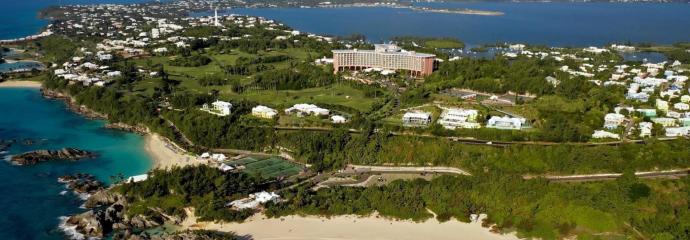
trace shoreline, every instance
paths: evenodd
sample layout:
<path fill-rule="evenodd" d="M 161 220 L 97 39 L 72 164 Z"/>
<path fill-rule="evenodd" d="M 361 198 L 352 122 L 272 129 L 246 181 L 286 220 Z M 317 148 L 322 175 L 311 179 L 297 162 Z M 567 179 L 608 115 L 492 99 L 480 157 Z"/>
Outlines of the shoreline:
<path fill-rule="evenodd" d="M 8 81 L 0 82 L 0 88 L 39 88 L 43 87 L 41 82 L 31 81 L 24 81 L 10 80 Z"/>
<path fill-rule="evenodd" d="M 334 216 L 329 218 L 313 216 L 299 216 L 293 215 L 277 218 L 267 218 L 264 214 L 260 213 L 254 215 L 242 223 L 231 223 L 197 222 L 193 211 L 186 210 L 188 216 L 180 225 L 181 230 L 194 230 L 201 229 L 235 233 L 241 236 L 249 235 L 255 239 L 268 239 L 281 240 L 304 239 L 359 240 L 374 239 L 383 240 L 394 239 L 398 240 L 427 239 L 477 239 L 500 240 L 511 240 L 520 239 L 514 234 L 502 234 L 491 232 L 491 230 L 482 226 L 481 221 L 466 223 L 453 219 L 442 223 L 433 218 L 423 222 L 417 222 L 401 220 L 393 220 L 374 215 L 365 217 L 353 215 Z"/>
<path fill-rule="evenodd" d="M 151 133 L 144 135 L 144 150 L 151 159 L 152 163 L 151 169 L 163 169 L 172 168 L 173 166 L 182 167 L 192 165 L 197 165 L 203 163 L 195 157 L 187 154 L 172 144 L 163 137 L 155 133 Z"/>

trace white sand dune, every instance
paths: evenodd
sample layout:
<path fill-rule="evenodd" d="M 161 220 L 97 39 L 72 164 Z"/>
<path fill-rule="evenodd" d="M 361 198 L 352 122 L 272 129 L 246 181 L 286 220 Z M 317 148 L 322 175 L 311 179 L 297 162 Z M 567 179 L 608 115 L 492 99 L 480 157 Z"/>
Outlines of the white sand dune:
<path fill-rule="evenodd" d="M 419 223 L 408 221 L 397 221 L 374 216 L 362 217 L 350 215 L 328 218 L 312 216 L 290 216 L 278 219 L 272 218 L 270 219 L 261 214 L 257 214 L 243 223 L 214 223 L 206 222 L 196 223 L 192 212 L 182 224 L 182 229 L 201 229 L 233 232 L 242 236 L 248 235 L 257 240 L 387 240 L 410 240 L 429 239 L 440 240 L 451 239 L 456 240 L 460 239 L 475 240 L 511 240 L 519 238 L 511 234 L 499 234 L 493 233 L 487 228 L 482 227 L 480 222 L 470 223 L 465 223 L 454 220 L 441 223 L 434 219 Z"/>
<path fill-rule="evenodd" d="M 193 165 L 201 163 L 193 156 L 185 153 L 179 150 L 174 146 L 170 144 L 162 137 L 157 134 L 150 134 L 145 137 L 145 150 L 153 160 L 154 168 L 158 168 L 162 169 L 169 168 L 173 166 L 182 166 Z"/>

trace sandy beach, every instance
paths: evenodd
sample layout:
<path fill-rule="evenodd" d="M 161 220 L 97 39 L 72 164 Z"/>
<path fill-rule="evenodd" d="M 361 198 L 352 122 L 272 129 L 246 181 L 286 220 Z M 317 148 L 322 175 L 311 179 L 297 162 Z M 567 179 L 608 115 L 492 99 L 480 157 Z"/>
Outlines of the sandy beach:
<path fill-rule="evenodd" d="M 189 216 L 182 224 L 182 229 L 202 229 L 233 232 L 241 236 L 249 235 L 254 239 L 273 240 L 386 240 L 451 239 L 455 240 L 459 239 L 478 240 L 484 239 L 491 240 L 510 240 L 519 239 L 515 235 L 509 234 L 503 235 L 490 232 L 488 228 L 481 227 L 481 222 L 465 223 L 454 220 L 442 223 L 434 219 L 421 223 L 417 223 L 410 221 L 396 221 L 373 216 L 367 217 L 361 217 L 349 215 L 329 218 L 310 216 L 305 217 L 299 216 L 292 216 L 270 220 L 261 214 L 255 215 L 243 223 L 226 223 L 222 224 L 205 222 L 201 223 L 195 223 L 193 213 L 188 211 Z"/>
<path fill-rule="evenodd" d="M 12 80 L 8 81 L 0 82 L 0 88 L 12 88 L 21 87 L 36 88 L 40 88 L 42 84 L 40 83 L 42 82 L 30 81 L 17 81 Z"/>
<path fill-rule="evenodd" d="M 145 150 L 153 160 L 153 167 L 162 169 L 169 168 L 173 166 L 184 166 L 197 164 L 201 163 L 193 156 L 185 153 L 178 149 L 174 146 L 168 143 L 164 138 L 157 134 L 148 134 L 145 138 Z"/>

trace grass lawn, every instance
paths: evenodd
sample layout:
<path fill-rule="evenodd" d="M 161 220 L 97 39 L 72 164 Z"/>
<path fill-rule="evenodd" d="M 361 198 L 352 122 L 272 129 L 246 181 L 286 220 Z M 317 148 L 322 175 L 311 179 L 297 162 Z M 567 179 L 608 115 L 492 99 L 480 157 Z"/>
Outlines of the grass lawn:
<path fill-rule="evenodd" d="M 235 166 L 244 166 L 247 173 L 254 175 L 259 175 L 264 178 L 286 177 L 298 174 L 302 171 L 302 166 L 288 161 L 283 159 L 279 157 L 272 157 L 260 159 L 261 158 L 255 158 L 250 157 L 230 162 L 230 165 Z"/>
<path fill-rule="evenodd" d="M 226 88 L 222 95 L 223 97 L 236 100 L 245 99 L 280 108 L 288 107 L 298 103 L 325 104 L 340 105 L 356 109 L 360 111 L 367 111 L 377 99 L 365 97 L 363 92 L 346 85 L 336 85 L 298 90 L 282 90 L 278 91 L 270 90 L 266 90 L 248 91 L 241 94 L 234 93 Z"/>
<path fill-rule="evenodd" d="M 432 39 L 434 40 L 429 40 L 425 41 L 424 45 L 427 47 L 432 48 L 461 48 L 465 47 L 463 43 L 457 40 L 449 39 Z"/>

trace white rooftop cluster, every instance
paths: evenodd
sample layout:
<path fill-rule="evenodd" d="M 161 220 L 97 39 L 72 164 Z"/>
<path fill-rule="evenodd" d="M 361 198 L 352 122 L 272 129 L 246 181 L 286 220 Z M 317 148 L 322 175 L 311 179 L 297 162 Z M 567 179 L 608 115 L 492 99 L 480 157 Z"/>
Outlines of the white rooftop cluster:
<path fill-rule="evenodd" d="M 231 202 L 227 205 L 239 210 L 244 209 L 254 209 L 258 208 L 262 204 L 270 202 L 276 202 L 280 201 L 280 196 L 273 192 L 269 192 L 264 191 L 250 194 L 248 198 L 240 199 Z"/>
<path fill-rule="evenodd" d="M 465 109 L 452 108 L 448 109 L 445 109 L 441 115 L 440 120 L 437 122 L 447 129 L 466 128 L 479 128 L 481 127 L 479 123 L 477 123 L 478 111 L 471 109 Z"/>
<path fill-rule="evenodd" d="M 326 116 L 330 114 L 330 111 L 327 109 L 321 108 L 315 105 L 311 104 L 295 104 L 294 106 L 287 109 L 285 109 L 285 113 L 288 114 L 311 115 L 320 116 Z"/>

